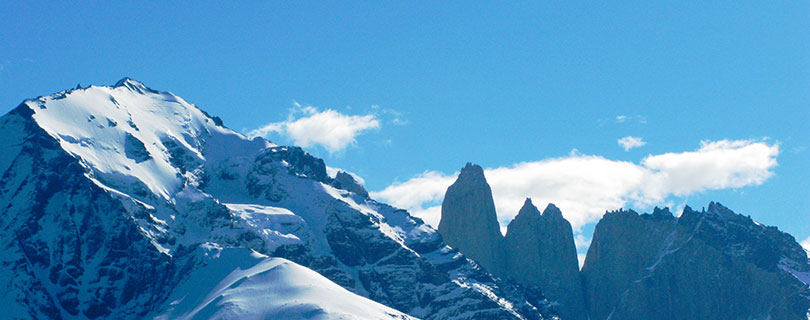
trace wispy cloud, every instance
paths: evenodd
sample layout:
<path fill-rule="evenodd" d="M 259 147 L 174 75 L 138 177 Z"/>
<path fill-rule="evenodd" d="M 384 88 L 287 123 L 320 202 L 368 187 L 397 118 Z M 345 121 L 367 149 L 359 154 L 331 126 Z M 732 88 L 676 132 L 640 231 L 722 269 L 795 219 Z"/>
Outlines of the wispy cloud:
<path fill-rule="evenodd" d="M 447 188 L 456 179 L 455 175 L 445 175 L 436 171 L 426 171 L 404 182 L 396 182 L 380 191 L 369 193 L 373 198 L 382 199 L 394 206 L 408 209 L 411 214 L 421 218 L 434 227 L 438 227 L 438 223 L 440 219 L 441 209 L 436 204 L 442 201 L 445 192 Z"/>
<path fill-rule="evenodd" d="M 589 223 L 597 221 L 605 211 L 621 208 L 628 204 L 644 207 L 664 203 L 671 196 L 685 196 L 703 191 L 759 185 L 773 175 L 772 169 L 777 165 L 776 158 L 779 154 L 779 146 L 762 141 L 740 140 L 702 141 L 700 148 L 694 151 L 646 156 L 640 163 L 612 160 L 597 155 L 584 155 L 574 151 L 567 157 L 520 163 L 511 166 L 485 169 L 485 174 L 492 189 L 499 221 L 504 227 L 515 216 L 526 197 L 531 197 L 538 205 L 552 202 L 562 209 L 565 216 L 576 230 Z M 448 186 L 455 180 L 457 173 L 449 175 L 434 171 L 427 171 L 407 181 L 394 183 L 382 190 L 370 193 L 373 197 L 407 209 L 435 227 L 440 220 L 440 203 Z"/>
<path fill-rule="evenodd" d="M 810 251 L 810 237 L 808 237 L 808 238 L 802 241 L 801 244 L 804 249 L 808 251 Z"/>
<path fill-rule="evenodd" d="M 633 122 L 641 124 L 646 124 L 647 122 L 646 118 L 640 115 L 619 115 L 615 117 L 615 119 L 616 123 L 620 123 Z"/>
<path fill-rule="evenodd" d="M 627 136 L 622 138 L 617 141 L 620 146 L 626 151 L 628 151 L 633 148 L 644 146 L 646 144 L 641 137 L 639 137 Z"/>
<path fill-rule="evenodd" d="M 386 123 L 399 126 L 406 125 L 408 124 L 408 120 L 407 120 L 402 112 L 393 109 L 387 108 L 382 108 L 378 105 L 372 105 L 372 110 L 371 114 L 376 115 L 379 119 L 384 119 Z"/>
<path fill-rule="evenodd" d="M 308 106 L 304 107 L 296 103 L 286 121 L 269 123 L 248 133 L 249 136 L 261 136 L 266 137 L 272 133 L 288 137 L 293 140 L 294 144 L 304 147 L 319 145 L 331 153 L 343 150 L 350 145 L 356 143 L 356 137 L 367 130 L 380 128 L 380 121 L 375 114 L 357 115 L 347 115 L 331 109 L 320 110 L 316 107 Z"/>
<path fill-rule="evenodd" d="M 648 123 L 645 117 L 640 115 L 625 115 L 621 114 L 623 115 L 618 115 L 614 117 L 600 119 L 596 122 L 601 125 L 614 123 L 615 124 L 621 124 L 630 123 L 641 124 L 643 125 Z"/>

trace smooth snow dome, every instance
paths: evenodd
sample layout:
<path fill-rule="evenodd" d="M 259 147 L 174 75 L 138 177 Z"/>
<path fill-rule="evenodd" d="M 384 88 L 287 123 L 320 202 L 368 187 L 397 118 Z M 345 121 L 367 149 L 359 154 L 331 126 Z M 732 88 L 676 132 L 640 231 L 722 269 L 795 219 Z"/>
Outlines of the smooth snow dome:
<path fill-rule="evenodd" d="M 166 312 L 153 318 L 156 319 L 416 319 L 393 309 L 352 293 L 327 279 L 314 271 L 282 258 L 270 258 L 245 248 L 232 248 L 219 251 L 215 249 L 210 252 L 206 266 L 193 271 L 184 282 L 179 285 L 175 292 L 167 301 Z"/>

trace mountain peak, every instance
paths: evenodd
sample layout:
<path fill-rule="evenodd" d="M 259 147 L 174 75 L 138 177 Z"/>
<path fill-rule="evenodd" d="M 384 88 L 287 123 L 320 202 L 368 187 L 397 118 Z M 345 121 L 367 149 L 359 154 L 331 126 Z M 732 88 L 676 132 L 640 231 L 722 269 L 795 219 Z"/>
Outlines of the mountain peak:
<path fill-rule="evenodd" d="M 547 218 L 563 218 L 561 211 L 557 206 L 550 202 L 543 212 L 542 215 Z"/>
<path fill-rule="evenodd" d="M 350 174 L 346 172 L 342 171 L 338 171 L 333 182 L 333 186 L 349 191 L 353 192 L 362 196 L 367 197 L 369 196 L 368 193 L 360 182 L 359 182 Z"/>
<path fill-rule="evenodd" d="M 93 172 L 96 180 L 109 185 L 134 185 L 130 182 L 122 183 L 121 177 L 138 181 L 138 187 L 166 199 L 184 186 L 186 167 L 199 165 L 206 158 L 227 154 L 224 149 L 203 148 L 207 140 L 228 141 L 229 148 L 252 145 L 237 133 L 216 125 L 216 121 L 196 106 L 173 94 L 154 90 L 135 80 L 125 77 L 112 86 L 92 86 L 78 90 L 65 91 L 52 95 L 31 100 L 26 100 L 23 104 L 32 111 L 30 115 L 37 125 L 58 141 L 61 148 L 82 161 Z M 256 141 L 260 146 L 264 141 Z"/>
<path fill-rule="evenodd" d="M 541 216 L 540 212 L 536 206 L 532 204 L 531 198 L 526 198 L 524 204 L 521 208 L 518 213 L 513 220 L 513 222 L 518 221 L 524 221 L 524 223 L 527 221 L 537 221 Z M 509 224 L 512 226 L 512 223 Z"/>
<path fill-rule="evenodd" d="M 718 215 L 724 215 L 735 214 L 730 209 L 717 202 L 711 201 L 708 206 L 707 212 L 710 213 Z"/>
<path fill-rule="evenodd" d="M 657 207 L 656 206 L 653 210 L 652 215 L 655 217 L 674 217 L 669 208 L 667 207 L 661 208 Z"/>
<path fill-rule="evenodd" d="M 461 170 L 459 174 L 458 181 L 485 181 L 483 168 L 479 165 L 468 162 Z"/>
<path fill-rule="evenodd" d="M 147 93 L 158 93 L 157 91 L 152 89 L 148 87 L 143 83 L 137 80 L 127 77 L 125 77 L 120 80 L 116 82 L 113 88 L 118 88 L 123 87 L 142 94 Z"/>
<path fill-rule="evenodd" d="M 141 82 L 137 80 L 133 79 L 129 77 L 125 77 L 117 81 L 113 87 L 130 86 L 141 86 L 145 87 L 145 85 Z"/>
<path fill-rule="evenodd" d="M 491 189 L 485 178 L 483 169 L 479 166 L 468 162 L 461 170 L 457 179 L 447 190 L 442 204 L 441 215 L 438 230 L 447 245 L 458 249 L 467 256 L 477 261 L 483 266 L 491 271 L 500 270 L 502 261 L 501 257 L 500 244 L 502 236 L 498 221 Z"/>
<path fill-rule="evenodd" d="M 571 226 L 562 216 L 561 211 L 553 204 L 549 204 L 542 215 L 528 197 L 515 219 L 508 226 L 503 249 L 506 254 L 507 265 L 504 269 L 506 276 L 511 278 L 522 284 L 529 286 L 535 285 L 541 288 L 549 299 L 557 303 L 562 319 L 582 320 L 587 318 L 584 307 L 584 300 L 579 273 L 575 243 Z"/>

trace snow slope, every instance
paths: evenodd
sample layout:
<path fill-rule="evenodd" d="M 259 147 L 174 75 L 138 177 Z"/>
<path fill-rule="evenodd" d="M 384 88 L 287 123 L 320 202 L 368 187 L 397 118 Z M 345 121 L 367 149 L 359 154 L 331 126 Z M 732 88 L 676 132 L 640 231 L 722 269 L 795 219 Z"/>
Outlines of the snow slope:
<path fill-rule="evenodd" d="M 164 307 L 166 311 L 153 318 L 160 319 L 359 319 L 416 319 L 400 312 L 352 293 L 328 280 L 316 272 L 282 258 L 269 258 L 248 249 L 240 248 L 221 249 L 213 247 L 207 254 L 206 265 L 190 273 L 187 279 L 180 283 Z"/>

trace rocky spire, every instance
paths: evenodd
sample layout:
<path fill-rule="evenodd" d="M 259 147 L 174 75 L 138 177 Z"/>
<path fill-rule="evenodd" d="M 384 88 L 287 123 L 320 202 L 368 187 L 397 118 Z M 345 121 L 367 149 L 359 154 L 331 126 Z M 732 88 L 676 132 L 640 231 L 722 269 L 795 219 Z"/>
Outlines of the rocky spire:
<path fill-rule="evenodd" d="M 537 207 L 533 205 L 531 198 L 526 198 L 525 202 L 513 220 L 509 225 L 510 227 L 517 224 L 523 224 L 536 225 L 540 222 L 541 214 Z"/>
<path fill-rule="evenodd" d="M 442 204 L 441 217 L 438 229 L 446 244 L 458 249 L 468 257 L 475 260 L 482 266 L 494 274 L 500 274 L 503 266 L 503 260 L 501 248 L 502 238 L 493 200 L 491 189 L 485 178 L 483 169 L 477 165 L 469 163 L 461 170 L 458 178 L 447 190 Z"/>
<path fill-rule="evenodd" d="M 569 222 L 563 218 L 561 211 L 553 204 L 549 204 L 541 214 L 528 198 L 514 220 L 509 224 L 507 234 L 504 241 L 506 252 L 508 256 L 506 270 L 507 275 L 522 284 L 539 286 L 550 301 L 556 302 L 562 319 L 587 319 L 587 312 L 584 302 L 584 298 L 572 228 Z"/>
<path fill-rule="evenodd" d="M 543 210 L 542 216 L 549 220 L 565 220 L 563 217 L 561 210 L 552 203 L 549 203 L 544 211 Z"/>

